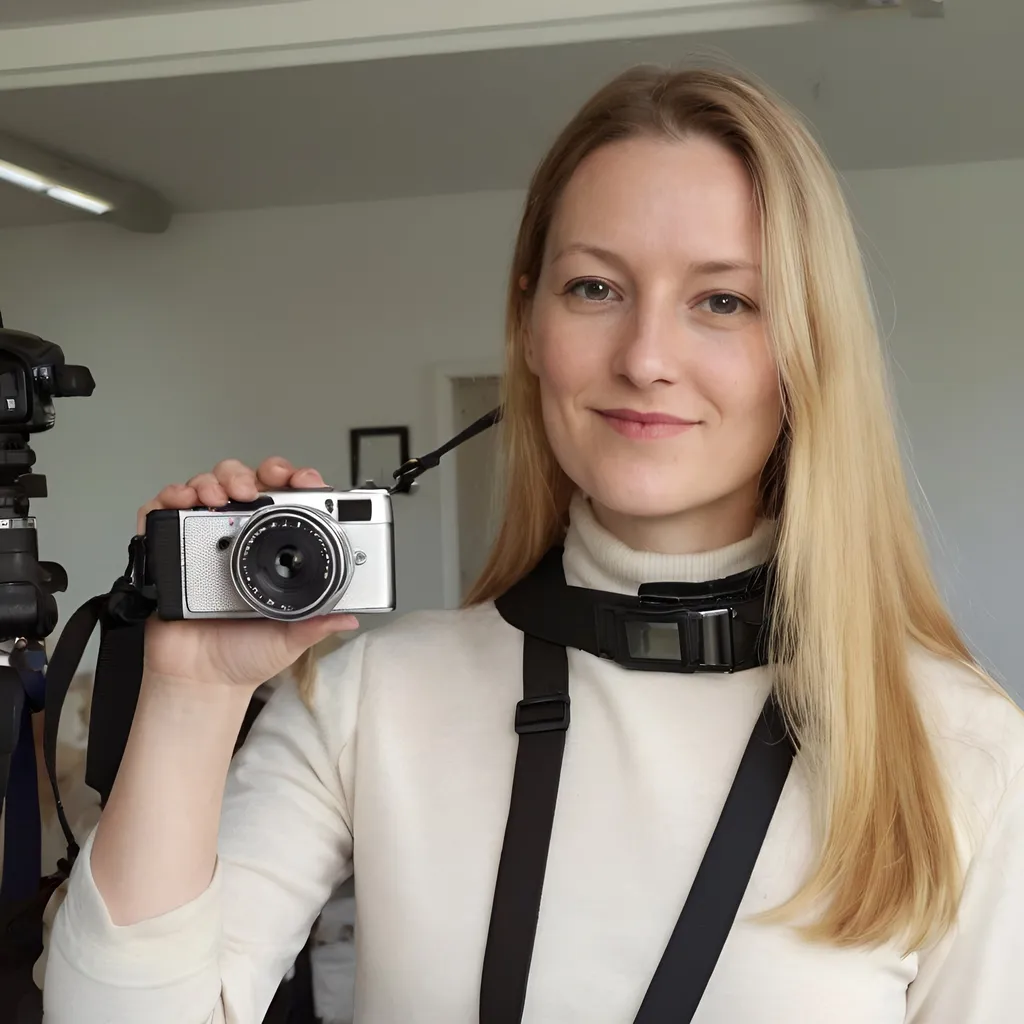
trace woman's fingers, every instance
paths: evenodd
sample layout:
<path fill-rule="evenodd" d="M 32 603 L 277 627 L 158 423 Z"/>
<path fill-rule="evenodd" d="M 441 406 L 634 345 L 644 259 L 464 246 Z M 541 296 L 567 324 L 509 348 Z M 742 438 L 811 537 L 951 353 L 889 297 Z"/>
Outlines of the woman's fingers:
<path fill-rule="evenodd" d="M 216 507 L 226 504 L 229 499 L 227 491 L 217 478 L 211 471 L 193 476 L 188 482 L 188 486 L 194 489 L 198 499 L 196 504 L 209 507 Z"/>
<path fill-rule="evenodd" d="M 258 495 L 258 489 L 257 476 L 255 471 L 237 459 L 227 459 L 220 462 L 214 467 L 213 476 L 223 489 L 229 500 L 240 501 L 253 501 Z"/>
<path fill-rule="evenodd" d="M 295 470 L 293 466 L 288 460 L 278 456 L 274 456 L 263 460 L 257 470 L 257 481 L 261 490 L 274 489 L 279 489 L 287 486 Z"/>
<path fill-rule="evenodd" d="M 288 486 L 295 488 L 322 487 L 326 485 L 320 473 L 316 470 L 308 467 L 304 467 L 296 470 L 292 475 L 289 481 Z"/>
<path fill-rule="evenodd" d="M 166 508 L 190 508 L 196 505 L 199 499 L 194 488 L 187 484 L 178 483 L 165 486 L 155 498 L 141 506 L 137 514 L 137 531 L 140 535 L 145 532 L 145 520 L 149 512 Z"/>
<path fill-rule="evenodd" d="M 324 640 L 332 634 L 357 630 L 359 622 L 353 615 L 342 613 L 333 613 L 288 624 L 291 639 L 300 650 L 305 650 Z"/>
<path fill-rule="evenodd" d="M 275 489 L 322 487 L 326 485 L 319 471 L 308 467 L 297 468 L 286 458 L 275 456 L 264 460 L 255 471 L 237 459 L 222 460 L 210 471 L 195 475 L 185 484 L 172 484 L 163 488 L 156 497 L 138 510 L 137 527 L 139 533 L 145 532 L 145 516 L 151 511 L 163 508 L 185 509 L 200 506 L 215 508 L 233 501 L 254 501 L 262 490 Z"/>
<path fill-rule="evenodd" d="M 319 487 L 325 486 L 323 478 L 317 470 L 307 467 L 296 467 L 288 460 L 282 457 L 272 457 L 263 461 L 257 471 L 257 479 L 264 489 L 273 489 Z"/>

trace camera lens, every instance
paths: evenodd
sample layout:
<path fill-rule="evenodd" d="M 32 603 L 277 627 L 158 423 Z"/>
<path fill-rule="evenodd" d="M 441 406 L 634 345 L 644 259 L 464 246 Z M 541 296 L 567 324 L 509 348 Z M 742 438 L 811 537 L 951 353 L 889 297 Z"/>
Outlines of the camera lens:
<path fill-rule="evenodd" d="M 287 546 L 279 551 L 275 559 L 275 569 L 282 578 L 291 579 L 300 572 L 303 562 L 303 556 L 300 550 L 292 546 Z"/>
<path fill-rule="evenodd" d="M 268 510 L 252 516 L 239 533 L 232 555 L 232 579 L 241 597 L 252 607 L 266 617 L 283 620 L 293 620 L 311 616 L 332 608 L 347 585 L 351 572 L 351 559 L 346 539 L 318 511 L 301 509 Z"/>

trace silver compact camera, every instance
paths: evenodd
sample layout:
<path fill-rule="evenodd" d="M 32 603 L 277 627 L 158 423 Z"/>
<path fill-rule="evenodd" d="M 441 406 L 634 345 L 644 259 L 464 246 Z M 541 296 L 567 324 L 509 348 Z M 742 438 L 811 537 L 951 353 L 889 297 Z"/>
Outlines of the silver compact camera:
<path fill-rule="evenodd" d="M 327 487 L 265 492 L 252 502 L 234 502 L 218 508 L 151 511 L 145 520 L 146 582 L 156 589 L 158 615 L 164 620 L 191 619 L 268 618 L 288 622 L 335 612 L 383 612 L 395 609 L 395 571 L 392 504 L 386 489 L 337 490 Z"/>

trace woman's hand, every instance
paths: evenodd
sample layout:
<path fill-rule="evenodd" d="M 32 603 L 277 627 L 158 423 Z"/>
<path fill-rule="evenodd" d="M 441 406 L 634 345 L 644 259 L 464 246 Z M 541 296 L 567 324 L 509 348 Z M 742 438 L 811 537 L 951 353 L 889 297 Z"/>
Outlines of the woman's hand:
<path fill-rule="evenodd" d="M 208 686 L 235 686 L 253 689 L 290 666 L 306 650 L 333 633 L 357 628 L 356 618 L 346 614 L 331 614 L 289 623 L 266 619 L 161 621 L 155 615 L 147 624 L 145 647 L 145 672 L 152 679 Z M 314 469 L 296 469 L 287 460 L 277 457 L 264 460 L 256 471 L 233 459 L 221 461 L 212 471 L 196 475 L 185 484 L 174 484 L 163 488 L 154 500 L 141 507 L 138 514 L 138 533 L 145 533 L 145 515 L 156 509 L 187 509 L 197 506 L 217 507 L 231 501 L 253 501 L 262 490 L 325 486 L 320 474 Z"/>

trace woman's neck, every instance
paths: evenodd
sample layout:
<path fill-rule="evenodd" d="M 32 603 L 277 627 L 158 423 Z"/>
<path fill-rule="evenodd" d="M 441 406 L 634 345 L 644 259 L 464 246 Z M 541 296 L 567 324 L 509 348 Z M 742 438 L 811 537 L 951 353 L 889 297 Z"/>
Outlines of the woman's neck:
<path fill-rule="evenodd" d="M 571 501 L 569 529 L 564 543 L 566 579 L 572 585 L 633 595 L 643 583 L 671 581 L 696 583 L 718 579 L 751 569 L 769 559 L 773 550 L 776 528 L 774 521 L 759 519 L 745 537 L 733 543 L 699 552 L 681 553 L 659 553 L 629 545 L 613 534 L 598 521 L 591 501 L 578 491 Z"/>
<path fill-rule="evenodd" d="M 590 504 L 595 518 L 605 530 L 632 550 L 675 555 L 696 554 L 722 549 L 750 537 L 758 521 L 754 500 L 748 494 L 731 494 L 719 501 L 667 515 L 655 516 L 625 515 L 604 507 L 591 498 Z"/>

